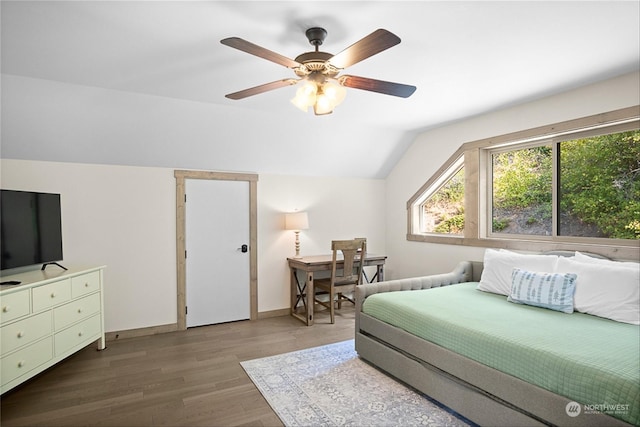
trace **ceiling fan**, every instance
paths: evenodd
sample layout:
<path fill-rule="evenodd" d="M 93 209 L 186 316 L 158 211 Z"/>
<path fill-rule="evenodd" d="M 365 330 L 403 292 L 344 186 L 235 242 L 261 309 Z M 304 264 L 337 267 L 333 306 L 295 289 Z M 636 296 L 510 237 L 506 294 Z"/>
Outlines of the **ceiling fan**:
<path fill-rule="evenodd" d="M 319 47 L 327 36 L 327 31 L 319 27 L 312 27 L 305 32 L 311 46 L 315 46 L 315 51 L 302 53 L 294 60 L 237 37 L 232 37 L 221 40 L 222 44 L 282 65 L 293 70 L 298 78 L 287 78 L 228 94 L 227 98 L 237 100 L 291 85 L 301 84 L 292 103 L 305 112 L 312 106 L 316 115 L 332 114 L 333 109 L 342 102 L 346 94 L 345 87 L 353 88 L 406 98 L 412 95 L 417 90 L 415 86 L 350 75 L 338 75 L 342 70 L 400 43 L 400 38 L 385 29 L 378 29 L 335 55 L 319 51 Z"/>

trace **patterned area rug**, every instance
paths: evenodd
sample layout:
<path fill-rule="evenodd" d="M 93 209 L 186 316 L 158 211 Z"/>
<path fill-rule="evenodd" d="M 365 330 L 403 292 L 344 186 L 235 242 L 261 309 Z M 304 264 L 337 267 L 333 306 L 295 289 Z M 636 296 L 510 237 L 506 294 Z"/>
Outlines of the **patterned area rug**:
<path fill-rule="evenodd" d="M 244 362 L 240 364 L 286 426 L 468 426 L 473 424 L 423 395 L 397 381 L 360 359 L 354 349 L 354 339 L 343 342 Z"/>

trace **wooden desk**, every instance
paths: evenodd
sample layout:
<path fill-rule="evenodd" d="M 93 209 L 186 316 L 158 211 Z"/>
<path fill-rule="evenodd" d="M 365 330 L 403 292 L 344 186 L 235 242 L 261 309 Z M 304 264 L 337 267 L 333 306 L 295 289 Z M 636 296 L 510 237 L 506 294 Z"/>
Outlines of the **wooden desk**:
<path fill-rule="evenodd" d="M 290 287 L 291 297 L 290 312 L 292 316 L 297 318 L 302 321 L 308 326 L 313 325 L 314 303 L 314 288 L 313 281 L 315 272 L 325 271 L 330 273 L 332 266 L 332 254 L 327 255 L 307 256 L 299 258 L 287 258 L 288 263 L 290 270 Z M 369 280 L 365 274 L 365 281 L 378 281 L 379 282 L 384 280 L 384 266 L 386 259 L 386 255 L 381 255 L 367 254 L 365 260 L 364 266 L 376 266 L 376 272 L 373 277 Z M 298 277 L 297 271 L 305 272 L 305 280 L 302 284 Z M 301 301 L 303 313 L 299 313 L 298 306 Z M 340 261 L 337 266 L 340 267 Z"/>

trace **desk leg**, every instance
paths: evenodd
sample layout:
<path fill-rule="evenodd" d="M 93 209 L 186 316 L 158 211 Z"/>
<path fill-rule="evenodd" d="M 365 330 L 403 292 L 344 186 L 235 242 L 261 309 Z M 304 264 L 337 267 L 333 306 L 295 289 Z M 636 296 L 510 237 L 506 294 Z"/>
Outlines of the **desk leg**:
<path fill-rule="evenodd" d="M 382 264 L 378 264 L 377 266 L 377 270 L 376 274 L 377 278 L 377 281 L 380 282 L 384 281 L 384 265 Z"/>
<path fill-rule="evenodd" d="M 307 272 L 306 286 L 307 308 L 306 314 L 307 318 L 306 324 L 309 326 L 313 325 L 314 321 L 313 317 L 314 313 L 315 299 L 314 292 L 313 272 Z"/>
<path fill-rule="evenodd" d="M 291 295 L 290 306 L 290 315 L 304 322 L 308 326 L 313 325 L 314 303 L 313 272 L 307 272 L 306 282 L 302 286 L 300 283 L 297 276 L 297 270 L 294 268 L 290 268 L 290 289 Z M 298 312 L 298 304 L 301 300 L 304 310 L 304 314 Z"/>
<path fill-rule="evenodd" d="M 371 280 L 375 279 L 376 277 L 376 275 L 374 275 L 374 277 L 370 280 L 366 273 L 366 271 L 363 267 L 362 272 L 362 273 L 364 281 L 361 283 L 371 283 Z"/>
<path fill-rule="evenodd" d="M 296 308 L 298 300 L 297 287 L 296 269 L 290 267 L 290 314 L 295 317 L 296 312 Z"/>

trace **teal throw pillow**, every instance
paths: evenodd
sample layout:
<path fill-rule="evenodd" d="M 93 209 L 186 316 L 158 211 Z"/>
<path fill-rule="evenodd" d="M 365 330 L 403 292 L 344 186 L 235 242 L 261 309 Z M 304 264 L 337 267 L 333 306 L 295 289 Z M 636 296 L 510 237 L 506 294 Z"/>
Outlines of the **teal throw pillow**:
<path fill-rule="evenodd" d="M 515 267 L 512 272 L 512 283 L 510 295 L 508 297 L 508 301 L 521 304 L 525 304 L 550 309 L 567 313 L 572 313 L 574 310 L 574 302 L 575 284 L 577 275 L 573 273 L 558 273 L 532 272 L 524 270 Z"/>

